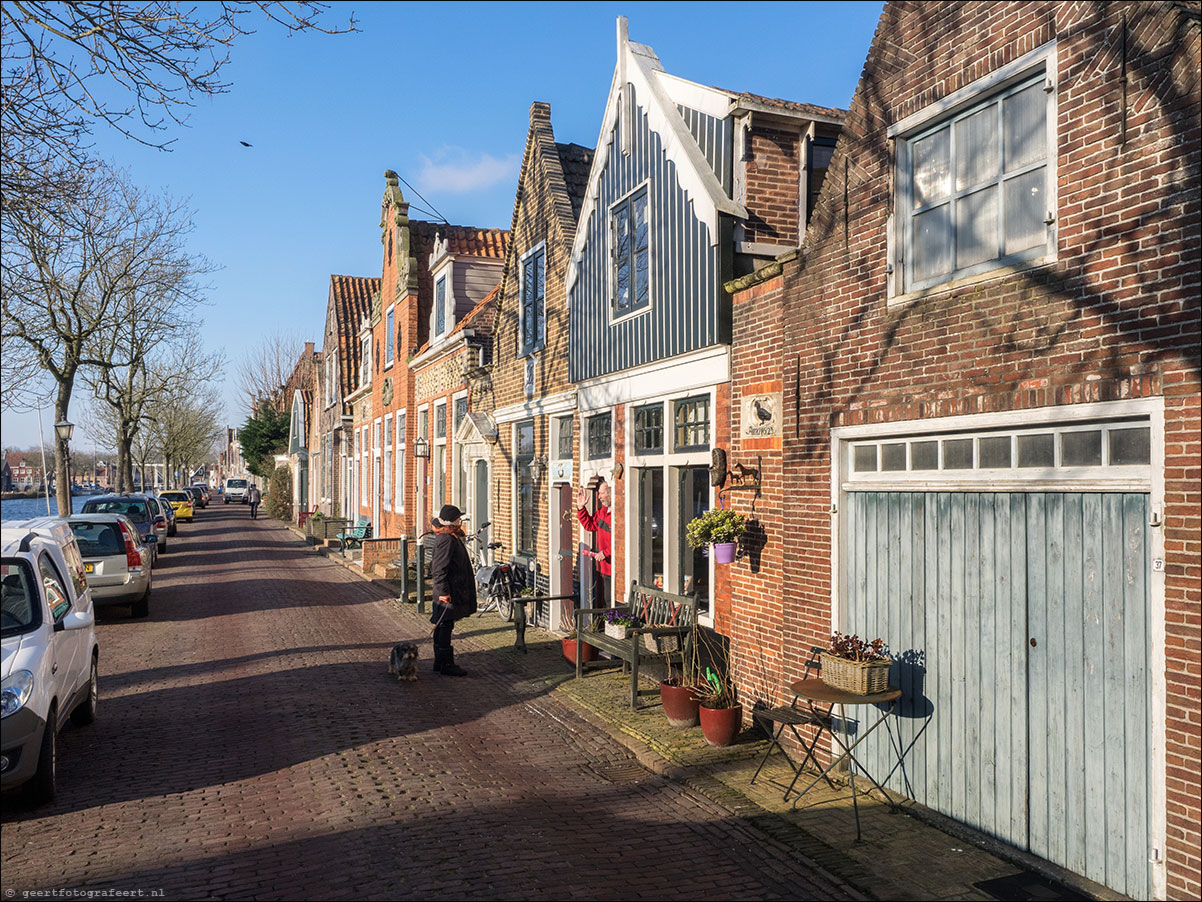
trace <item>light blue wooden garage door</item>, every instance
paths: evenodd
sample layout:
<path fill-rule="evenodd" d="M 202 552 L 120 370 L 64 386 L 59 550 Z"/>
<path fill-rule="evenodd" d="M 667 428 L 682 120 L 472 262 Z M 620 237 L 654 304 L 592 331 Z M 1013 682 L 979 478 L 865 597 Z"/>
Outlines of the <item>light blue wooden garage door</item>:
<path fill-rule="evenodd" d="M 898 660 L 891 678 L 905 693 L 892 737 L 878 730 L 865 744 L 874 774 L 889 773 L 888 785 L 934 809 L 1138 899 L 1151 897 L 1149 850 L 1150 723 L 1148 549 L 1149 495 L 1136 493 L 1085 493 L 851 492 L 844 541 L 847 595 L 842 617 L 844 631 L 885 638 Z"/>

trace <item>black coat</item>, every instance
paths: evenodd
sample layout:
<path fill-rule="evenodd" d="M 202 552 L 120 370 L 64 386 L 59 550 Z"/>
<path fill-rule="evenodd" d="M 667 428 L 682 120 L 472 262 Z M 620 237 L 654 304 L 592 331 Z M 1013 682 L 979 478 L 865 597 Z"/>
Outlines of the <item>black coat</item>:
<path fill-rule="evenodd" d="M 437 533 L 429 543 L 432 550 L 432 584 L 434 600 L 431 622 L 437 623 L 448 618 L 455 620 L 469 616 L 477 610 L 476 588 L 473 568 L 465 546 L 459 538 L 448 533 Z M 451 602 L 449 610 L 438 599 L 443 596 L 450 596 Z"/>

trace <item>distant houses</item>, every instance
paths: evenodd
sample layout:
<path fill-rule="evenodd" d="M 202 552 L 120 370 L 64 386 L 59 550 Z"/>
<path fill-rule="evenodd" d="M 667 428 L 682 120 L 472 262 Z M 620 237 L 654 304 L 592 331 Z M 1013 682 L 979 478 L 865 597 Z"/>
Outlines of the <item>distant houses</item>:
<path fill-rule="evenodd" d="M 1198 620 L 1200 435 L 1198 4 L 1038 3 L 888 3 L 847 111 L 704 85 L 676 77 L 619 22 L 616 65 L 593 146 L 562 142 L 547 103 L 532 102 L 510 227 L 482 228 L 412 220 L 396 174 L 387 171 L 380 211 L 382 267 L 378 276 L 331 276 L 322 349 L 308 345 L 279 403 L 291 411 L 294 509 L 372 523 L 361 566 L 380 569 L 394 561 L 400 536 L 421 537 L 443 503 L 455 503 L 545 595 L 573 595 L 581 582 L 576 491 L 607 482 L 612 492 L 613 596 L 620 603 L 633 582 L 698 597 L 701 624 L 729 643 L 732 673 L 747 709 L 779 704 L 833 630 L 883 637 L 897 661 L 891 678 L 904 692 L 896 731 L 864 746 L 894 789 L 1024 851 L 1134 898 L 1196 898 L 1199 888 Z M 750 527 L 729 566 L 684 541 L 689 520 L 719 505 L 746 514 Z M 571 602 L 530 611 L 545 628 L 570 629 Z M 746 474 L 736 489 L 715 463 Z"/>

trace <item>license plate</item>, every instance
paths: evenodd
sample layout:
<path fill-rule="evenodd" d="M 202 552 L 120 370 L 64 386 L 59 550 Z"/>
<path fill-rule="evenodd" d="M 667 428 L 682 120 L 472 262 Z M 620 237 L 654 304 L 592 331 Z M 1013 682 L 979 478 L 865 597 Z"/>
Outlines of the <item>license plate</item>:
<path fill-rule="evenodd" d="M 90 563 L 85 563 L 84 567 L 85 569 L 85 573 L 89 574 L 94 572 L 94 565 Z"/>

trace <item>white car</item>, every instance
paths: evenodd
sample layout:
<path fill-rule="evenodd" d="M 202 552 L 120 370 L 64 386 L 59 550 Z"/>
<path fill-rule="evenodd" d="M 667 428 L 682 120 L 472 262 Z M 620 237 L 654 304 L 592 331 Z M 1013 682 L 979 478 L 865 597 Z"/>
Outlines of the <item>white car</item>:
<path fill-rule="evenodd" d="M 122 514 L 74 514 L 67 520 L 79 546 L 95 608 L 111 605 L 130 605 L 132 618 L 148 617 L 152 585 L 152 558 L 150 550 L 142 544 L 136 526 Z"/>
<path fill-rule="evenodd" d="M 38 803 L 52 801 L 56 787 L 57 734 L 69 715 L 79 725 L 95 720 L 98 695 L 98 646 L 94 630 L 95 616 L 84 564 L 69 524 L 61 519 L 47 518 L 19 523 L 0 523 L 0 616 L 2 620 L 2 680 L 0 694 L 0 785 L 4 790 L 24 784 L 31 799 Z"/>
<path fill-rule="evenodd" d="M 249 484 L 247 479 L 237 478 L 230 478 L 225 481 L 223 497 L 223 503 L 227 504 L 233 502 L 246 503 Z"/>

